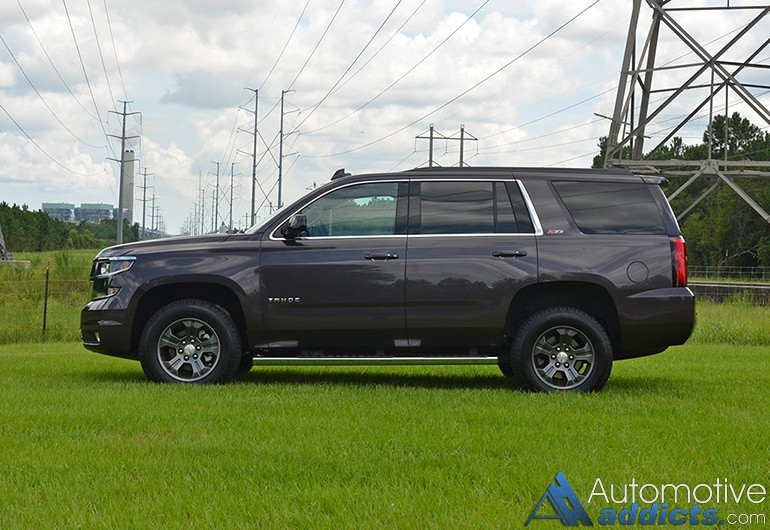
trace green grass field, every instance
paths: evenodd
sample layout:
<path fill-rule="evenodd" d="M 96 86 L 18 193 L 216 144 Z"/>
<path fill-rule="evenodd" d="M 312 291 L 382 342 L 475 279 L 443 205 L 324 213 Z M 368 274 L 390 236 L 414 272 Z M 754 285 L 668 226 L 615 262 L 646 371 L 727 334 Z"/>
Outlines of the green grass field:
<path fill-rule="evenodd" d="M 595 523 L 604 501 L 586 503 L 597 477 L 605 484 L 710 484 L 718 479 L 738 486 L 760 482 L 770 489 L 770 307 L 753 305 L 743 298 L 727 304 L 698 302 L 696 329 L 688 344 L 652 357 L 616 363 L 605 391 L 589 395 L 539 395 L 512 390 L 495 367 L 256 368 L 234 385 L 201 387 L 147 384 L 138 363 L 87 353 L 77 341 L 79 311 L 86 300 L 86 279 L 94 251 L 30 254 L 30 270 L 0 270 L 0 404 L 0 528 L 520 528 L 558 471 L 564 472 Z M 730 513 L 768 516 L 770 501 L 757 505 L 744 501 L 715 505 L 722 517 Z M 50 293 L 47 334 L 41 334 L 44 274 L 50 258 Z M 559 521 L 533 521 L 530 528 L 563 528 Z M 755 519 L 753 525 L 724 525 L 728 528 L 767 528 Z"/>
<path fill-rule="evenodd" d="M 77 342 L 0 346 L 4 374 L 0 381 L 0 528 L 520 528 L 558 471 L 563 471 L 594 520 L 605 503 L 586 501 L 597 477 L 606 484 L 647 483 L 713 483 L 718 477 L 736 485 L 767 482 L 770 475 L 770 395 L 770 353 L 766 347 L 696 344 L 673 348 L 654 357 L 618 362 L 604 392 L 587 395 L 548 395 L 525 393 L 510 389 L 495 367 L 256 368 L 234 385 L 197 387 L 147 384 L 138 363 L 87 353 Z M 717 505 L 721 516 L 731 513 L 768 513 L 770 505 L 742 502 Z M 532 521 L 531 528 L 562 528 L 560 522 Z"/>

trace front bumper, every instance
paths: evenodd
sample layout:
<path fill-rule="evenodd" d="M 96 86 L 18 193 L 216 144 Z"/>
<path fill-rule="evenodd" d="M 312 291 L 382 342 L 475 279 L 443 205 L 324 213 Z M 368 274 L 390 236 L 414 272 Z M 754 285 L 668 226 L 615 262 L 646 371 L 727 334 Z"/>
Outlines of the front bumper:
<path fill-rule="evenodd" d="M 127 312 L 123 310 L 116 310 L 104 309 L 103 307 L 108 304 L 110 300 L 95 300 L 86 305 L 81 312 L 81 333 L 84 347 L 89 350 L 107 355 L 131 359 L 138 358 L 131 345 L 131 331 L 130 320 L 126 319 Z"/>

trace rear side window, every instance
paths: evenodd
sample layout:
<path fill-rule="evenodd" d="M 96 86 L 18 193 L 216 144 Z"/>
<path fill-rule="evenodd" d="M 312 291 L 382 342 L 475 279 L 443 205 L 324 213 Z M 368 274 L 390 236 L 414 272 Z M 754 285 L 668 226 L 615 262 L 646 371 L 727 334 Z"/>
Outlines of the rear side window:
<path fill-rule="evenodd" d="M 425 234 L 483 234 L 533 232 L 532 224 L 518 188 L 514 183 L 483 181 L 426 181 L 416 184 L 419 188 L 420 227 L 413 227 L 414 233 Z"/>
<path fill-rule="evenodd" d="M 666 231 L 660 212 L 647 186 L 642 183 L 586 182 L 578 182 L 560 181 L 552 184 L 580 230 L 588 234 L 644 234 L 665 235 Z"/>

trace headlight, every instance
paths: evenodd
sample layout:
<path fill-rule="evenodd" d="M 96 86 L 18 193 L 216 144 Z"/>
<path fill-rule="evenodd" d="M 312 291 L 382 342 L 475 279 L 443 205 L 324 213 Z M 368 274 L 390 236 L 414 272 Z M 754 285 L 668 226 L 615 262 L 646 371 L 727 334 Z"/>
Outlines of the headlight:
<path fill-rule="evenodd" d="M 134 256 L 120 256 L 122 257 L 98 258 L 94 261 L 91 276 L 91 299 L 103 298 L 113 296 L 119 292 L 120 288 L 111 285 L 112 279 L 117 275 L 130 269 L 136 259 Z"/>
<path fill-rule="evenodd" d="M 126 257 L 115 257 L 98 259 L 95 261 L 93 275 L 97 277 L 113 275 L 128 270 L 133 264 L 136 258 L 132 256 L 128 256 Z"/>

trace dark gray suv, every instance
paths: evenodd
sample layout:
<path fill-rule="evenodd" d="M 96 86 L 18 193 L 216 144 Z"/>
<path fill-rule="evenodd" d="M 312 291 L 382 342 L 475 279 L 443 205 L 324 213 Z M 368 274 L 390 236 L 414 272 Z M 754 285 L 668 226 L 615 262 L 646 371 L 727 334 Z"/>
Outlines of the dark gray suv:
<path fill-rule="evenodd" d="M 685 242 L 660 186 L 664 179 L 638 176 L 623 170 L 578 170 L 511 168 L 433 168 L 386 174 L 351 175 L 339 170 L 333 179 L 245 233 L 149 241 L 106 248 L 95 258 L 91 276 L 92 300 L 81 312 L 83 344 L 93 351 L 138 360 L 152 381 L 197 383 L 229 381 L 254 364 L 444 364 L 497 363 L 503 373 L 523 388 L 546 391 L 585 391 L 601 389 L 607 382 L 613 361 L 657 353 L 687 340 L 694 325 L 694 297 L 688 286 Z"/>

